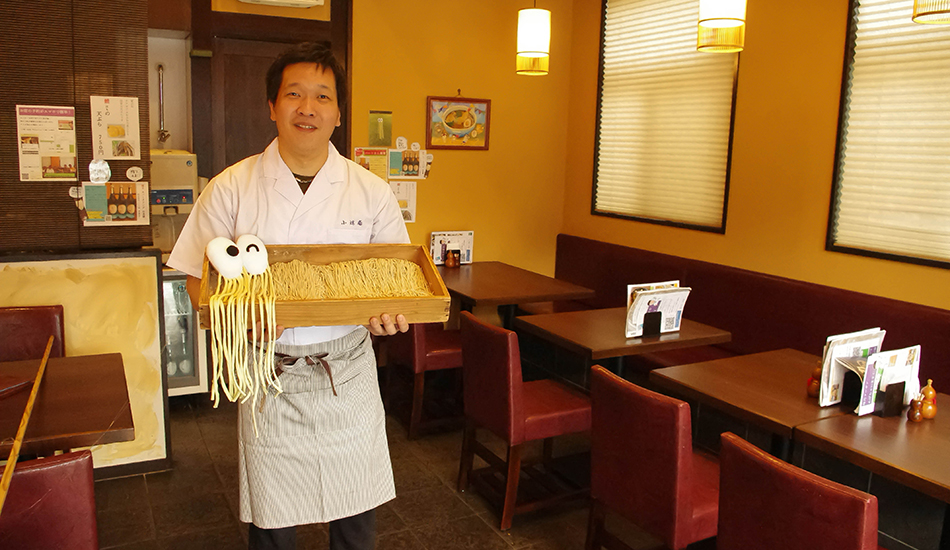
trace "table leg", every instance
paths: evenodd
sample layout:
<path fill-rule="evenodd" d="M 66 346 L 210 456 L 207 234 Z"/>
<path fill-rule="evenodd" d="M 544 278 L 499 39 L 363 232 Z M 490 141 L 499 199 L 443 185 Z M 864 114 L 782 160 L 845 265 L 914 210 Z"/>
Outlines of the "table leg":
<path fill-rule="evenodd" d="M 499 317 L 501 320 L 503 328 L 510 330 L 512 330 L 513 321 L 516 315 L 517 308 L 517 304 L 510 304 L 506 305 L 499 305 L 497 308 Z"/>
<path fill-rule="evenodd" d="M 770 453 L 774 456 L 786 462 L 790 462 L 791 446 L 791 439 L 773 433 L 771 436 L 771 446 Z"/>
<path fill-rule="evenodd" d="M 623 357 L 613 357 L 600 360 L 597 362 L 615 374 L 623 378 L 623 373 L 624 369 L 623 364 Z"/>
<path fill-rule="evenodd" d="M 940 550 L 950 550 L 950 503 L 946 507 L 945 512 L 941 536 L 939 546 Z"/>

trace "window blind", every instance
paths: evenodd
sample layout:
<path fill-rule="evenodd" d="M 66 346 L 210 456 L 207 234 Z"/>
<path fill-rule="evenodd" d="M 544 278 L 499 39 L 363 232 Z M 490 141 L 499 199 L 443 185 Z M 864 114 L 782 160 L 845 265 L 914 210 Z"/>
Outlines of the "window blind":
<path fill-rule="evenodd" d="M 922 25 L 911 22 L 913 0 L 861 0 L 853 2 L 853 52 L 843 94 L 836 177 L 829 240 L 830 248 L 842 247 L 939 263 L 950 262 L 950 26 Z"/>
<path fill-rule="evenodd" d="M 698 0 L 608 0 L 606 4 L 602 55 L 603 75 L 601 85 L 593 206 L 594 213 L 676 223 L 705 229 L 724 230 L 725 206 L 737 54 L 711 54 L 696 52 Z"/>

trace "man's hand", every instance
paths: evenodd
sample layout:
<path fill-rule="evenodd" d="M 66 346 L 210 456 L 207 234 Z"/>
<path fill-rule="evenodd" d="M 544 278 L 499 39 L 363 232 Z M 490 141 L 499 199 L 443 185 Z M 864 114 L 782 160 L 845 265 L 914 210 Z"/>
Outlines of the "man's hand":
<path fill-rule="evenodd" d="M 375 317 L 371 318 L 368 327 L 369 331 L 376 336 L 394 335 L 397 331 L 404 333 L 408 331 L 409 325 L 403 314 L 396 315 L 394 320 L 389 314 L 384 313 L 379 318 Z"/>

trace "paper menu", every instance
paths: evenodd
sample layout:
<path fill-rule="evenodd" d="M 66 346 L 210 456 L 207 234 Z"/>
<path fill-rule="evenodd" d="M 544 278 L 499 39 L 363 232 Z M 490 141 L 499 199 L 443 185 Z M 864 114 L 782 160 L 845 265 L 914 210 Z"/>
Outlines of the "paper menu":
<path fill-rule="evenodd" d="M 822 375 L 819 390 L 819 405 L 823 407 L 833 405 L 841 402 L 844 378 L 846 369 L 838 360 L 849 358 L 867 358 L 881 350 L 885 334 L 884 330 L 877 327 L 852 333 L 831 336 L 827 339 L 823 354 L 822 365 Z"/>
<path fill-rule="evenodd" d="M 140 160 L 141 156 L 139 117 L 139 106 L 137 97 L 120 97 L 90 96 L 90 105 L 92 121 L 93 158 L 107 160 Z"/>
<path fill-rule="evenodd" d="M 680 330 L 686 301 L 691 290 L 689 287 L 679 287 L 677 280 L 664 283 L 655 283 L 644 285 L 628 285 L 628 300 L 629 304 L 626 317 L 625 336 L 631 338 L 642 336 L 644 331 L 644 318 L 646 314 L 656 312 L 661 313 L 660 333 L 674 332 Z"/>
<path fill-rule="evenodd" d="M 919 372 L 920 353 L 921 349 L 919 345 L 902 349 L 877 353 L 870 356 L 867 361 L 867 371 L 875 371 L 875 378 L 880 382 L 873 384 L 874 394 L 878 391 L 884 391 L 890 384 L 905 382 L 903 401 L 903 405 L 908 405 L 920 391 Z M 873 412 L 873 400 L 870 407 Z M 867 414 L 859 412 L 858 414 Z"/>
<path fill-rule="evenodd" d="M 430 242 L 430 253 L 435 264 L 440 265 L 444 264 L 447 250 L 449 245 L 458 244 L 460 251 L 460 262 L 463 264 L 470 264 L 473 260 L 473 231 L 450 231 L 446 232 L 432 232 Z"/>

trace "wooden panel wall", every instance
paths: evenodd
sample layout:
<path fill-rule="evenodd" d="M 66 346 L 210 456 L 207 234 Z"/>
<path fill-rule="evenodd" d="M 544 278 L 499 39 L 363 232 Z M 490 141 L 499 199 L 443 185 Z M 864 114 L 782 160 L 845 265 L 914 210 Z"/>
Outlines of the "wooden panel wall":
<path fill-rule="evenodd" d="M 139 0 L 37 0 L 32 2 L 6 3 L 0 23 L 0 252 L 118 248 L 136 247 L 151 244 L 151 228 L 147 225 L 120 227 L 83 228 L 69 188 L 88 178 L 88 165 L 92 158 L 92 144 L 89 95 L 138 97 L 142 159 L 138 161 L 110 161 L 114 181 L 126 181 L 125 172 L 130 166 L 141 166 L 145 172 L 145 181 L 149 181 L 147 3 Z M 76 110 L 77 163 L 80 182 L 19 182 L 15 108 L 16 104 L 74 106 Z"/>

